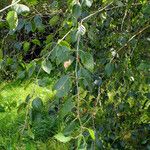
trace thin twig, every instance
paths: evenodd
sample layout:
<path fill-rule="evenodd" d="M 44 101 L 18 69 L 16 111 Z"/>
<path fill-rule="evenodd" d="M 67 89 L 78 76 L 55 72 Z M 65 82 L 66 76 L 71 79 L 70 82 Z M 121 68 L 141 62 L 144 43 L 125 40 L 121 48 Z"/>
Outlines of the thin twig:
<path fill-rule="evenodd" d="M 15 2 L 10 5 L 9 5 L 4 8 L 0 10 L 0 13 L 6 10 L 20 2 L 22 0 L 19 0 Z"/>
<path fill-rule="evenodd" d="M 125 4 L 125 5 L 120 6 L 116 6 L 109 8 L 104 9 L 106 10 L 106 11 L 115 9 L 124 7 L 129 6 Z M 143 4 L 140 3 L 134 3 L 136 4 L 131 4 L 131 6 L 138 6 Z"/>
<path fill-rule="evenodd" d="M 79 83 L 78 72 L 78 68 L 79 54 L 79 46 L 81 35 L 78 35 L 77 42 L 76 55 L 76 59 L 75 74 L 76 81 L 77 95 L 77 117 L 79 121 L 81 127 L 81 131 L 83 127 L 82 125 L 82 122 L 80 116 L 80 98 Z"/>
<path fill-rule="evenodd" d="M 98 13 L 102 12 L 104 10 L 113 3 L 111 1 L 111 3 L 101 9 L 100 9 L 93 13 L 89 15 L 81 20 L 81 24 L 86 20 L 95 15 Z"/>
<path fill-rule="evenodd" d="M 124 16 L 122 20 L 121 27 L 121 32 L 123 30 L 123 26 L 125 19 L 127 15 L 128 9 L 126 9 L 125 12 Z"/>
<path fill-rule="evenodd" d="M 133 39 L 144 31 L 150 27 L 150 24 L 146 26 L 139 31 L 134 34 L 122 47 L 117 50 L 117 53 L 127 46 Z M 112 62 L 115 57 L 115 56 L 109 61 Z"/>
<path fill-rule="evenodd" d="M 106 8 L 109 6 L 114 2 L 112 2 L 110 3 L 101 9 L 100 9 L 93 13 L 89 15 L 81 20 L 81 24 L 85 21 L 98 13 L 99 13 L 105 10 L 106 11 L 119 8 L 124 7 L 126 7 L 128 5 L 116 6 L 110 8 Z M 137 4 L 133 4 L 130 6 L 137 6 L 142 4 L 140 3 L 135 3 Z"/>
<path fill-rule="evenodd" d="M 72 30 L 72 28 L 59 40 L 58 41 L 51 51 L 50 51 L 46 57 L 46 58 L 43 59 L 46 60 L 47 60 L 51 54 L 55 49 L 58 45 L 59 44 L 69 35 Z M 42 69 L 41 66 L 37 74 L 36 79 L 37 80 L 40 73 Z"/>
<path fill-rule="evenodd" d="M 102 106 L 100 98 L 101 93 L 100 90 L 100 85 L 98 88 L 98 95 L 96 99 L 96 107 L 98 104 L 99 101 L 99 105 Z"/>
<path fill-rule="evenodd" d="M 48 59 L 52 52 L 56 47 L 56 46 L 62 42 L 70 33 L 72 31 L 72 27 L 62 38 L 63 39 L 58 40 L 57 44 L 54 46 L 54 47 L 49 53 L 46 58 L 47 59 Z"/>
<path fill-rule="evenodd" d="M 118 52 L 128 45 L 129 42 L 130 44 L 130 40 L 131 41 L 137 36 L 147 29 L 148 27 L 149 29 L 150 25 L 148 25 L 136 33 L 123 45 L 117 52 Z"/>

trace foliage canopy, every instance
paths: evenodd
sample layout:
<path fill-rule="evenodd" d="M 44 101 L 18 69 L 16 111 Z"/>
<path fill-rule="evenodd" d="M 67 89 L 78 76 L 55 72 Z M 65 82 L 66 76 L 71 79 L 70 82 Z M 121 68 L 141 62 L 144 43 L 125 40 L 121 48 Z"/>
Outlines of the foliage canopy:
<path fill-rule="evenodd" d="M 0 128 L 0 148 L 5 149 L 15 149 L 19 147 L 29 149 L 66 149 L 91 150 L 110 149 L 114 150 L 129 149 L 150 149 L 149 141 L 150 143 L 149 135 L 150 127 L 149 123 L 150 113 L 150 47 L 150 2 L 147 0 L 96 0 L 54 0 L 50 1 L 46 0 L 23 0 L 19 1 L 15 0 L 11 2 L 2 0 L 0 7 L 3 9 L 10 5 L 8 9 L 0 12 L 0 75 L 1 81 L 0 92 L 0 123 Z M 16 91 L 20 85 L 25 88 L 30 88 L 19 104 L 17 99 L 5 101 L 5 96 L 8 86 L 3 86 L 4 82 L 10 81 L 18 85 L 12 84 Z M 15 118 L 11 119 L 9 113 L 15 112 Z M 7 127 L 2 127 L 6 123 Z M 12 128 L 11 134 L 8 132 Z"/>

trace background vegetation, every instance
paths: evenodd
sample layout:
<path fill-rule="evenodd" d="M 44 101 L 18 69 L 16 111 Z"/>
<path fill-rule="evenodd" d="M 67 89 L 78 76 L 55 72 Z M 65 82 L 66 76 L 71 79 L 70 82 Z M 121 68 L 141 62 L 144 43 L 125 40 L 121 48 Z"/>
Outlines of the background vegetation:
<path fill-rule="evenodd" d="M 0 4 L 0 108 L 0 150 L 30 150 L 34 149 L 43 150 L 101 150 L 149 150 L 150 148 L 150 100 L 150 6 L 150 2 L 146 0 L 55 0 L 2 0 Z M 8 5 L 12 6 L 4 10 Z"/>

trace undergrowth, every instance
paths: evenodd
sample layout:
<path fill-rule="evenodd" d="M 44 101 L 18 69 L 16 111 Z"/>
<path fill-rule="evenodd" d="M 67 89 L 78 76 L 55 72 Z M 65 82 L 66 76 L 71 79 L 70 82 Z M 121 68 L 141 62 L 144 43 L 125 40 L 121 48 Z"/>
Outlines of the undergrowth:
<path fill-rule="evenodd" d="M 52 98 L 52 92 L 51 88 L 52 84 L 51 85 L 44 88 L 42 87 L 37 86 L 32 82 L 26 81 L 22 83 L 14 82 L 7 82 L 5 81 L 0 84 L 0 107 L 1 111 L 0 116 L 0 150 L 11 149 L 17 149 L 21 150 L 28 149 L 37 149 L 41 150 L 46 149 L 56 149 L 60 150 L 63 148 L 64 150 L 69 148 L 67 148 L 67 144 L 61 144 L 55 140 L 53 139 L 49 139 L 54 133 L 54 128 L 53 130 L 51 126 L 52 124 L 52 118 L 50 118 L 48 111 L 49 108 L 46 105 L 47 102 L 53 102 L 48 98 Z M 45 111 L 43 108 L 43 114 L 45 118 L 40 122 L 34 122 L 32 131 L 33 130 L 35 135 L 36 141 L 34 141 L 34 137 L 29 133 L 25 135 L 27 136 L 21 137 L 19 132 L 20 132 L 25 120 L 25 109 L 20 113 L 17 112 L 19 104 L 24 101 L 28 94 L 29 93 L 33 90 L 34 87 L 34 96 L 33 98 L 37 96 L 41 98 L 45 104 Z M 53 83 L 51 79 L 50 81 L 52 83 Z"/>

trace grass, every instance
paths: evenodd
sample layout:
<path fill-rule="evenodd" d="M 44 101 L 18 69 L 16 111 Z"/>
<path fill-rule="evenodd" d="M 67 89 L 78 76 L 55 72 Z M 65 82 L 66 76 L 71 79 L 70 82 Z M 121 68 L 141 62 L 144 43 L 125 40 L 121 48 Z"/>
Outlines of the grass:
<path fill-rule="evenodd" d="M 21 83 L 17 82 L 4 82 L 0 84 L 0 135 L 0 150 L 10 149 L 13 150 L 13 149 L 24 150 L 24 149 L 29 150 L 39 149 L 44 150 L 48 149 L 48 147 L 51 147 L 51 149 L 58 149 L 58 150 L 63 148 L 64 150 L 67 149 L 66 145 L 58 143 L 57 141 L 50 139 L 45 142 L 39 141 L 35 141 L 32 139 L 25 138 L 21 138 L 19 132 L 24 124 L 25 116 L 25 111 L 24 109 L 21 113 L 17 114 L 18 106 L 23 102 L 24 102 L 28 94 L 33 94 L 33 89 L 35 90 L 32 100 L 36 97 L 40 97 L 43 101 L 45 103 L 54 96 L 55 93 L 52 91 L 52 87 L 53 83 L 51 79 L 49 79 L 49 83 L 47 86 L 43 87 L 36 85 L 32 82 L 25 82 Z M 2 108 L 6 109 L 3 113 L 2 109 L 3 110 Z"/>

